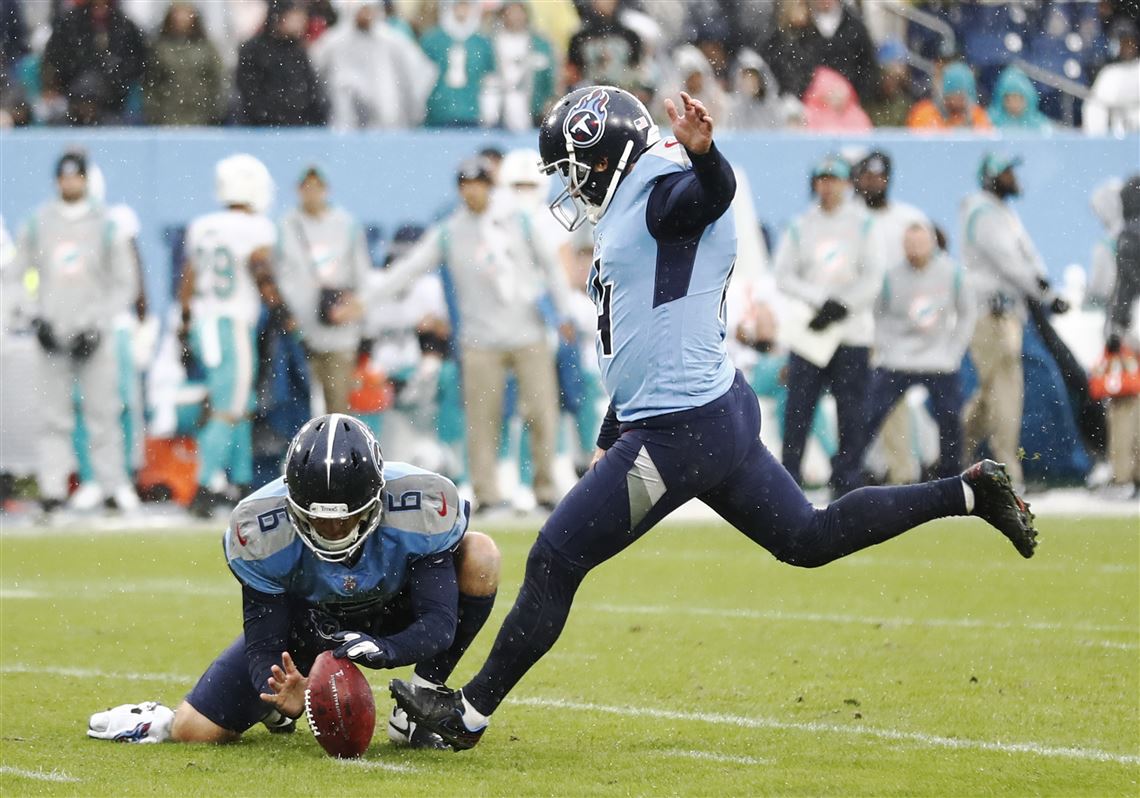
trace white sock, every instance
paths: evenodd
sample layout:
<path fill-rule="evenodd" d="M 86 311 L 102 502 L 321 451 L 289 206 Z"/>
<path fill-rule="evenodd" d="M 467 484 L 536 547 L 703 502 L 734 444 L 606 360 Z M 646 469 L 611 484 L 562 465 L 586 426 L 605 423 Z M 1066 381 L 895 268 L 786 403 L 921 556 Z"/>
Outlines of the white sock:
<path fill-rule="evenodd" d="M 468 730 L 474 731 L 484 727 L 488 724 L 489 718 L 478 711 L 471 704 L 466 698 L 462 696 L 462 690 L 460 693 L 464 708 L 463 721 Z"/>
<path fill-rule="evenodd" d="M 418 673 L 413 673 L 411 683 L 415 687 L 416 687 L 438 691 L 442 691 L 446 689 L 444 685 L 439 683 L 433 682 L 422 677 Z"/>
<path fill-rule="evenodd" d="M 975 496 L 971 486 L 962 478 L 961 482 L 963 489 L 966 510 L 967 514 L 972 514 L 975 506 Z"/>

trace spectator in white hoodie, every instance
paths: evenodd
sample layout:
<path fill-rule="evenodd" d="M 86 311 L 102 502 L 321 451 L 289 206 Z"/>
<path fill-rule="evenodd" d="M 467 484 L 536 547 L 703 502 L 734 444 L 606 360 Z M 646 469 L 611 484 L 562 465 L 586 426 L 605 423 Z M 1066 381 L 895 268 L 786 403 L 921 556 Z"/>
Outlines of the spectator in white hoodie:
<path fill-rule="evenodd" d="M 724 120 L 728 118 L 729 98 L 716 78 L 714 71 L 708 59 L 700 49 L 690 44 L 683 44 L 672 50 L 673 86 L 666 88 L 659 92 L 660 96 L 674 96 L 683 91 L 695 97 L 699 97 L 714 120 Z"/>
<path fill-rule="evenodd" d="M 1115 61 L 1102 68 L 1091 86 L 1089 99 L 1085 101 L 1083 109 L 1083 128 L 1086 133 L 1101 135 L 1109 134 L 1119 136 L 1140 131 L 1140 43 L 1135 23 L 1125 19 L 1115 23 L 1109 36 L 1117 53 Z"/>
<path fill-rule="evenodd" d="M 777 129 L 800 124 L 803 114 L 803 106 L 794 95 L 780 96 L 780 87 L 770 66 L 753 49 L 745 48 L 738 54 L 733 71 L 731 93 L 728 98 L 728 112 L 725 127 L 735 129 Z"/>
<path fill-rule="evenodd" d="M 427 99 L 435 82 L 438 70 L 417 45 L 385 22 L 381 3 L 376 0 L 347 0 L 341 3 L 340 20 L 315 43 L 311 56 L 314 67 L 326 85 L 331 104 L 330 125 L 342 129 L 371 128 L 406 128 L 419 126 L 424 120 Z"/>

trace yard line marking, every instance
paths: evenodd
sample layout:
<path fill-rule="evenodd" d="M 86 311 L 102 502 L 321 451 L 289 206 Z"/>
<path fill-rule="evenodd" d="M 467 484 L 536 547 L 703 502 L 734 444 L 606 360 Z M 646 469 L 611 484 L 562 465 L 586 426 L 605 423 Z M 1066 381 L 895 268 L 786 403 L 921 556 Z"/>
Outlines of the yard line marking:
<path fill-rule="evenodd" d="M 599 603 L 577 605 L 579 609 L 622 614 L 676 614 L 757 620 L 901 626 L 1006 630 L 1021 629 L 1036 631 L 1071 631 L 1089 633 L 1135 633 L 1138 627 L 1125 625 L 1065 624 L 1050 622 L 1026 622 L 992 621 L 968 618 L 915 618 L 747 609 L 654 605 L 622 605 Z M 183 579 L 150 579 L 141 581 L 111 583 L 104 585 L 83 585 L 84 594 L 89 597 L 144 593 L 179 593 L 195 597 L 207 596 L 234 597 L 238 595 L 237 586 L 226 582 L 194 582 Z M 74 597 L 74 588 L 44 589 L 43 583 L 32 582 L 28 587 L 0 587 L 0 600 L 41 600 Z M 1135 644 L 1112 641 L 1092 641 L 1093 645 L 1104 645 L 1110 648 L 1137 648 Z"/>
<path fill-rule="evenodd" d="M 334 761 L 339 765 L 343 767 L 354 767 L 369 770 L 380 770 L 397 773 L 406 774 L 412 774 L 419 773 L 420 769 L 412 766 L 395 763 L 390 763 L 376 760 L 354 759 L 335 759 Z"/>
<path fill-rule="evenodd" d="M 720 754 L 713 752 L 694 750 L 669 749 L 652 753 L 668 757 L 677 757 L 701 760 L 722 763 L 742 765 L 770 765 L 774 763 L 772 759 L 735 755 Z"/>
<path fill-rule="evenodd" d="M 676 614 L 759 620 L 878 625 L 889 626 L 922 626 L 991 629 L 1023 629 L 1037 631 L 1067 631 L 1113 633 L 1137 633 L 1137 627 L 1124 625 L 1103 625 L 1082 623 L 1064 624 L 1049 622 L 1027 622 L 1021 623 L 964 618 L 941 619 L 937 618 L 924 619 L 904 617 L 884 617 L 843 614 L 724 608 L 654 605 L 620 605 L 604 603 L 576 604 L 576 608 L 609 613 L 634 614 Z"/>
<path fill-rule="evenodd" d="M 0 774 L 35 780 L 62 783 L 77 783 L 82 780 L 69 775 L 61 771 L 55 770 L 51 771 L 31 770 L 10 766 L 0 766 Z"/>
<path fill-rule="evenodd" d="M 965 560 L 941 560 L 895 557 L 857 553 L 829 564 L 828 569 L 855 568 L 880 568 L 915 571 L 945 572 L 951 570 L 975 573 L 983 571 L 1005 573 L 1019 570 L 1020 561 L 992 560 L 983 561 Z M 706 548 L 682 548 L 647 545 L 643 548 L 634 548 L 622 553 L 624 557 L 658 560 L 663 556 L 674 555 L 684 559 L 687 563 L 706 561 L 713 563 L 724 563 L 725 552 Z M 1075 571 L 1082 573 L 1121 574 L 1132 574 L 1140 570 L 1140 565 L 1120 564 L 1076 565 L 1072 562 L 1055 562 L 1043 561 L 1034 563 L 1032 567 L 1035 573 L 1048 572 L 1071 574 Z M 764 558 L 764 563 L 773 564 L 772 560 Z M 762 557 L 764 552 L 753 547 Z"/>
<path fill-rule="evenodd" d="M 128 582 L 82 582 L 78 581 L 62 582 L 44 582 L 28 581 L 22 586 L 0 586 L 0 600 L 45 600 L 75 597 L 77 590 L 82 589 L 84 596 L 90 598 L 100 598 L 126 594 L 173 593 L 196 597 L 213 596 L 236 597 L 240 595 L 240 586 L 235 582 L 195 582 L 185 579 L 151 579 Z"/>
<path fill-rule="evenodd" d="M 1084 644 L 1091 647 L 1100 647 L 1112 649 L 1127 650 L 1135 650 L 1140 649 L 1140 643 L 1117 642 L 1102 640 L 1100 641 L 1083 641 Z"/>
<path fill-rule="evenodd" d="M 976 562 L 965 560 L 935 560 L 898 558 L 886 556 L 866 555 L 857 555 L 836 561 L 835 565 L 842 565 L 852 567 L 863 567 L 867 566 L 915 570 L 925 569 L 943 571 L 950 569 L 966 569 L 974 572 L 985 570 L 1012 571 L 1021 565 L 1018 561 L 994 560 Z M 1140 569 L 1140 565 L 1132 564 L 1099 564 L 1075 565 L 1071 562 L 1040 562 L 1033 565 L 1034 572 L 1045 571 L 1071 573 L 1078 571 L 1093 571 L 1105 574 L 1120 574 L 1135 573 Z"/>
<path fill-rule="evenodd" d="M 68 514 L 43 525 L 32 524 L 29 520 L 4 518 L 3 535 L 4 539 L 53 538 L 100 538 L 124 535 L 141 536 L 161 536 L 165 538 L 175 535 L 220 537 L 226 522 L 222 520 L 216 522 L 198 521 L 179 515 L 148 515 L 130 518 L 124 517 L 93 517 Z"/>
<path fill-rule="evenodd" d="M 1102 573 L 1133 573 L 1140 569 L 1140 564 L 1110 564 L 1100 566 L 1099 569 Z"/>
<path fill-rule="evenodd" d="M 789 722 L 768 718 L 739 716 L 720 713 L 696 713 L 650 708 L 626 707 L 535 697 L 513 699 L 516 704 L 538 708 L 593 712 L 630 717 L 647 717 L 662 720 L 698 722 L 747 728 L 866 736 L 887 740 L 941 748 L 982 750 L 1004 753 L 1025 753 L 1051 758 L 1075 759 L 1120 764 L 1140 765 L 1140 755 L 1121 754 L 1088 748 L 1052 746 L 1029 742 L 1010 742 L 975 740 L 888 729 L 881 729 L 858 724 L 848 726 L 815 722 Z"/>
<path fill-rule="evenodd" d="M 82 679 L 97 678 L 126 681 L 145 681 L 175 683 L 187 683 L 196 681 L 198 677 L 172 673 L 109 672 L 97 669 L 50 666 L 38 666 L 23 664 L 4 663 L 0 668 L 0 673 L 9 674 L 40 674 Z"/>
<path fill-rule="evenodd" d="M 1122 764 L 1140 765 L 1140 755 L 1120 754 L 1090 748 L 1053 746 L 1029 742 L 995 742 L 878 728 L 857 724 L 847 726 L 814 722 L 793 722 L 761 717 L 751 717 L 717 713 L 698 713 L 643 707 L 614 706 L 532 696 L 512 699 L 514 704 L 531 707 L 602 713 L 630 717 L 648 717 L 657 719 L 734 726 L 744 728 L 843 734 L 853 736 L 866 736 L 933 747 L 995 751 L 1005 753 L 1025 753 L 1054 758 L 1077 759 Z M 68 677 L 170 682 L 186 682 L 194 678 L 175 674 L 116 673 L 97 670 L 23 664 L 4 664 L 0 669 L 1 673 L 23 673 L 50 674 Z M 387 695 L 387 686 L 373 686 L 373 693 Z"/>

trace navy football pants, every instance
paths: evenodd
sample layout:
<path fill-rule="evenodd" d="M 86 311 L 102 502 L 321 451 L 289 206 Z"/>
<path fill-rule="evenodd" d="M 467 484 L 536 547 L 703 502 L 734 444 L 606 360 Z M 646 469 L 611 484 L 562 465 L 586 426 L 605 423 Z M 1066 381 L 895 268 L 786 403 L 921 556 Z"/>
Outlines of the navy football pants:
<path fill-rule="evenodd" d="M 464 696 L 481 712 L 490 715 L 528 669 L 553 646 L 567 619 L 575 591 L 589 570 L 622 551 L 673 510 L 693 498 L 699 498 L 740 531 L 784 562 L 801 567 L 816 567 L 891 538 L 928 520 L 966 513 L 962 485 L 958 477 L 915 485 L 855 490 L 824 509 L 814 509 L 788 473 L 759 440 L 760 418 L 757 398 L 740 373 L 725 396 L 699 408 L 621 425 L 621 436 L 603 459 L 563 498 L 542 529 L 528 559 L 523 585 L 482 669 L 464 689 Z"/>
<path fill-rule="evenodd" d="M 244 634 L 240 634 L 210 665 L 186 698 L 189 704 L 214 724 L 241 734 L 263 719 L 271 709 L 261 699 L 251 680 Z M 295 607 L 288 648 L 298 669 L 307 675 L 316 657 L 323 651 L 336 648 L 339 644 L 331 639 L 337 631 L 360 630 L 377 637 L 393 634 L 407 627 L 414 619 L 407 593 L 402 593 L 386 605 L 353 620 L 337 619 L 311 607 Z M 459 594 L 458 624 L 451 648 L 416 665 L 415 672 L 430 681 L 443 684 L 488 617 L 494 602 L 494 596 L 471 596 Z"/>

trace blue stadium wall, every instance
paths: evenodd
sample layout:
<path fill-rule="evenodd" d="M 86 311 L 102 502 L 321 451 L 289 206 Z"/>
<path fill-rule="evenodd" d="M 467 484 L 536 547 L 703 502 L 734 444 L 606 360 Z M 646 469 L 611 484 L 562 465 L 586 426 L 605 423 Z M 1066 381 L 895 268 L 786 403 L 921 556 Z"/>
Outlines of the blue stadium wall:
<path fill-rule="evenodd" d="M 429 221 L 454 202 L 454 169 L 461 159 L 484 146 L 535 147 L 535 136 L 496 132 L 370 132 L 119 129 L 102 131 L 42 130 L 4 130 L 0 136 L 0 211 L 13 235 L 32 208 L 51 194 L 54 160 L 68 146 L 83 145 L 106 174 L 109 201 L 129 203 L 142 219 L 141 246 L 151 301 L 160 306 L 169 298 L 171 250 L 165 232 L 214 207 L 212 165 L 222 157 L 242 150 L 264 160 L 278 184 L 274 214 L 294 203 L 294 182 L 306 165 L 318 162 L 330 177 L 334 198 L 386 237 L 401 223 Z M 894 157 L 894 196 L 921 206 L 950 234 L 952 251 L 956 251 L 958 201 L 976 186 L 977 165 L 984 151 L 1001 148 L 1024 156 L 1021 172 L 1024 196 L 1017 205 L 1055 280 L 1069 263 L 1087 263 L 1091 246 L 1103 234 L 1087 200 L 1093 187 L 1107 177 L 1140 171 L 1140 139 L 1101 139 L 1061 132 L 1042 137 L 920 137 L 899 131 L 863 138 L 753 133 L 722 134 L 717 141 L 733 163 L 748 174 L 758 214 L 767 227 L 776 234 L 808 201 L 808 174 L 812 163 L 829 150 L 871 144 L 882 147 Z"/>

